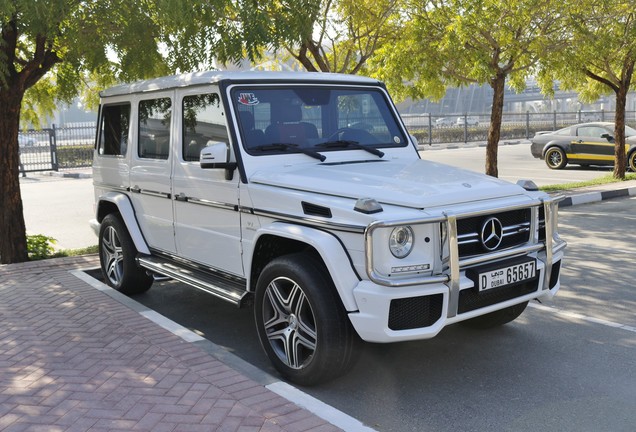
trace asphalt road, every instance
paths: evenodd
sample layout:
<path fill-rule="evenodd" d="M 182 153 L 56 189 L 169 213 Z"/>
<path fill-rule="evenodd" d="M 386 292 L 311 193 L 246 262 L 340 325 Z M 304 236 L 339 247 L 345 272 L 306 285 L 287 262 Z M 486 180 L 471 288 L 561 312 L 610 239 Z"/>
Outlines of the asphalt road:
<path fill-rule="evenodd" d="M 432 340 L 394 344 L 364 344 L 360 360 L 350 374 L 334 382 L 303 390 L 380 431 L 567 431 L 632 431 L 636 429 L 636 305 L 636 292 L 633 288 L 636 272 L 631 259 L 636 241 L 634 229 L 636 201 L 636 197 L 566 208 L 560 212 L 561 235 L 569 241 L 560 294 L 549 304 L 534 304 L 514 323 L 489 331 L 476 331 L 453 325 Z M 134 296 L 136 300 L 202 335 L 261 369 L 275 375 L 256 338 L 251 310 L 235 308 L 201 292 L 174 282 L 159 283 L 143 295 Z"/>
<path fill-rule="evenodd" d="M 515 183 L 518 179 L 530 179 L 540 186 L 567 183 L 577 181 L 590 180 L 613 172 L 611 167 L 592 167 L 584 168 L 574 165 L 569 165 L 563 170 L 552 170 L 548 168 L 543 160 L 535 159 L 530 153 L 530 141 L 523 141 L 518 144 L 500 146 L 498 152 L 498 162 L 499 178 Z M 420 152 L 421 158 L 432 161 L 449 164 L 481 173 L 485 173 L 485 159 L 486 151 L 485 147 L 476 147 L 472 147 L 442 150 L 425 150 Z"/>

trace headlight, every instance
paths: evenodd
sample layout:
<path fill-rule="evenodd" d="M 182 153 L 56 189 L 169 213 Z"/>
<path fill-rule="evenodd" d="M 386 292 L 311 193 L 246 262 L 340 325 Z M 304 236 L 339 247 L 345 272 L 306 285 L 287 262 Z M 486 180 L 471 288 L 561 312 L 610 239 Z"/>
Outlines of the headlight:
<path fill-rule="evenodd" d="M 400 259 L 405 258 L 412 251 L 414 242 L 414 234 L 413 229 L 409 226 L 401 226 L 393 229 L 389 238 L 389 248 L 393 256 Z"/>

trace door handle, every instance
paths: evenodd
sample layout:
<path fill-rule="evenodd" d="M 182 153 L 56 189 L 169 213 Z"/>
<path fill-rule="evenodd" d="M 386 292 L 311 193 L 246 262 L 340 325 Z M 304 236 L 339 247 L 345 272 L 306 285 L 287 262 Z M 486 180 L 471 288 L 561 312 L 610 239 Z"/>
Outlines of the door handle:
<path fill-rule="evenodd" d="M 135 193 L 139 193 L 141 192 L 141 188 L 138 186 L 136 185 L 130 188 L 131 193 L 132 192 Z"/>
<path fill-rule="evenodd" d="M 182 202 L 187 202 L 188 200 L 187 196 L 182 192 L 177 195 L 175 195 L 175 200 Z"/>

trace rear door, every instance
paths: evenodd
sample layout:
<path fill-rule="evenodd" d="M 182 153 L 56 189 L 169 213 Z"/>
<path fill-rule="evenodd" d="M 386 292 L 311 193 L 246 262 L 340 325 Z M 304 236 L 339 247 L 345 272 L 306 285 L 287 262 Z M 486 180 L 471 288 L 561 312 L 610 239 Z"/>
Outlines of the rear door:
<path fill-rule="evenodd" d="M 133 139 L 135 144 L 131 157 L 130 188 L 131 197 L 139 225 L 150 248 L 160 251 L 170 253 L 176 252 L 174 236 L 171 179 L 172 171 L 171 166 L 172 158 L 171 147 L 173 143 L 172 123 L 173 119 L 173 92 L 163 92 L 147 95 L 135 100 L 133 115 L 136 119 Z"/>

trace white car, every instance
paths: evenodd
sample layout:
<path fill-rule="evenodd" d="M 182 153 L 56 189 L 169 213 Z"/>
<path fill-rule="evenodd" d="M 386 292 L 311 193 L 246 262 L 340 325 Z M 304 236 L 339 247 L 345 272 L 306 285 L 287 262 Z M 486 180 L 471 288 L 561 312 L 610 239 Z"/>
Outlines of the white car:
<path fill-rule="evenodd" d="M 37 145 L 37 141 L 33 137 L 19 133 L 18 136 L 18 143 L 20 147 L 32 147 Z"/>
<path fill-rule="evenodd" d="M 382 343 L 426 339 L 436 336 L 445 326 L 459 322 L 481 328 L 503 325 L 518 317 L 531 299 L 549 299 L 557 292 L 565 242 L 557 234 L 557 199 L 536 190 L 532 183 L 511 184 L 495 178 L 422 160 L 384 86 L 376 80 L 351 75 L 260 72 L 204 72 L 121 85 L 102 92 L 93 168 L 97 217 L 91 222 L 99 237 L 99 253 L 105 282 L 127 295 L 147 291 L 156 277 L 176 279 L 239 306 L 253 308 L 257 332 L 263 348 L 277 370 L 289 380 L 307 386 L 343 375 L 355 362 L 358 340 Z"/>
<path fill-rule="evenodd" d="M 478 126 L 479 122 L 478 118 L 470 116 L 461 116 L 457 118 L 456 123 L 457 126 L 461 126 L 463 127 L 464 125 L 469 126 Z"/>
<path fill-rule="evenodd" d="M 435 120 L 435 126 L 438 127 L 449 127 L 454 125 L 454 123 L 452 119 L 448 117 L 443 117 Z"/>

